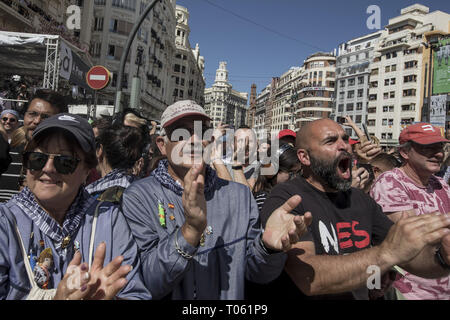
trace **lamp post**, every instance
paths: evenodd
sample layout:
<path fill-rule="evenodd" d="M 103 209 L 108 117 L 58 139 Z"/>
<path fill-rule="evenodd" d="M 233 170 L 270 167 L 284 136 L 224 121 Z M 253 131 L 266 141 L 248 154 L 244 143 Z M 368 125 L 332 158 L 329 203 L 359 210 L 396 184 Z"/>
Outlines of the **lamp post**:
<path fill-rule="evenodd" d="M 134 26 L 128 38 L 126 43 L 124 52 L 121 58 L 117 83 L 116 98 L 114 108 L 114 113 L 118 113 L 122 111 L 121 101 L 122 95 L 122 80 L 125 69 L 125 65 L 127 57 L 136 34 L 144 20 L 148 14 L 153 8 L 159 0 L 154 0 L 144 11 L 139 18 L 138 22 Z"/>

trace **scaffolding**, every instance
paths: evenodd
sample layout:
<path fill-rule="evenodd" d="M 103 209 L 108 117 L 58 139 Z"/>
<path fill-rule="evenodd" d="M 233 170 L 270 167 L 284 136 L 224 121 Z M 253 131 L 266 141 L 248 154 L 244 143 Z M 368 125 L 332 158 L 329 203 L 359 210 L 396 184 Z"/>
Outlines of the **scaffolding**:
<path fill-rule="evenodd" d="M 59 43 L 59 38 L 46 38 L 46 50 L 45 63 L 44 76 L 43 87 L 48 89 L 57 90 L 58 88 L 59 72 L 60 66 L 59 51 L 58 53 Z"/>

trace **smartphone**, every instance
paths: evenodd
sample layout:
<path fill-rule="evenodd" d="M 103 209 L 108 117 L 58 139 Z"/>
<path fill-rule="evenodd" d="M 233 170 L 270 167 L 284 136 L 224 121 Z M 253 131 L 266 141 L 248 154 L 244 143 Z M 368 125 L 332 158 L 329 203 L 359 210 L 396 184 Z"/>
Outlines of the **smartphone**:
<path fill-rule="evenodd" d="M 346 121 L 345 117 L 342 117 L 338 116 L 336 121 L 340 124 L 344 124 Z"/>
<path fill-rule="evenodd" d="M 375 178 L 373 169 L 371 164 L 368 164 L 357 162 L 357 168 L 359 168 L 363 167 L 364 168 L 368 171 L 369 175 L 369 182 L 374 180 L 373 179 Z"/>
<path fill-rule="evenodd" d="M 366 125 L 365 123 L 362 123 L 362 126 L 365 134 L 368 140 L 371 141 L 371 138 Z"/>

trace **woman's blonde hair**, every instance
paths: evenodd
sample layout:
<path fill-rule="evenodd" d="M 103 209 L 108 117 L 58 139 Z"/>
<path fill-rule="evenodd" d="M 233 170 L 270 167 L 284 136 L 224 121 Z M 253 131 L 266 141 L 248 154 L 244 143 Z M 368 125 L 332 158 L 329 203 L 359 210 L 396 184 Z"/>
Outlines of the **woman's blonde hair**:
<path fill-rule="evenodd" d="M 23 126 L 17 129 L 12 133 L 10 147 L 13 148 L 26 143 L 26 138 L 25 129 Z"/>
<path fill-rule="evenodd" d="M 135 125 L 140 128 L 141 127 L 146 125 L 146 120 L 142 118 L 140 118 L 134 114 L 132 113 L 127 113 L 124 118 L 124 123 L 125 121 L 125 120 L 130 123 Z"/>

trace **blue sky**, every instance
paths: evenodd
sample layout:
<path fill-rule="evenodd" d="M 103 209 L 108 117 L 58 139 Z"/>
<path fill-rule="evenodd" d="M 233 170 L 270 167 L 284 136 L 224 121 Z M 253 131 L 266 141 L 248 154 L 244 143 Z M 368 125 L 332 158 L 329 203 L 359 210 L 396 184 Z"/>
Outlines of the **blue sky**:
<path fill-rule="evenodd" d="M 201 55 L 205 56 L 205 69 L 206 87 L 210 87 L 214 81 L 215 73 L 220 61 L 227 61 L 230 82 L 235 90 L 249 93 L 252 82 L 257 84 L 257 94 L 269 83 L 272 76 L 279 76 L 293 66 L 301 66 L 306 57 L 318 51 L 332 52 L 342 42 L 376 31 L 367 29 L 366 22 L 370 15 L 365 12 L 370 5 L 378 5 L 381 10 L 381 28 L 388 24 L 390 18 L 400 15 L 400 9 L 416 3 L 428 6 L 431 12 L 437 10 L 450 13 L 450 1 L 446 0 L 409 1 L 405 0 L 376 1 L 372 0 L 247 0 L 177 0 L 177 4 L 186 7 L 190 13 L 189 24 L 191 31 L 189 39 L 192 47 L 199 43 Z"/>

